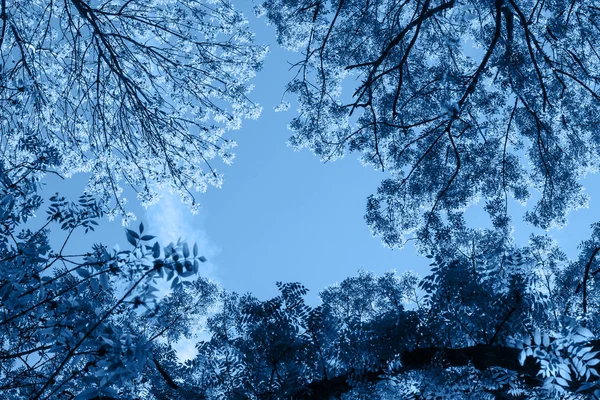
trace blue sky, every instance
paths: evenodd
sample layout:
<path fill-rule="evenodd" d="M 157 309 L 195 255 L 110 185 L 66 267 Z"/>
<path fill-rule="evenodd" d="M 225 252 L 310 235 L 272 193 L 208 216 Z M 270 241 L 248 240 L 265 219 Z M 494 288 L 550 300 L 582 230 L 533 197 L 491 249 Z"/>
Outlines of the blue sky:
<path fill-rule="evenodd" d="M 208 192 L 197 197 L 203 205 L 199 215 L 192 215 L 177 198 L 167 193 L 158 205 L 144 210 L 131 195 L 129 207 L 163 243 L 180 238 L 199 243 L 202 252 L 210 261 L 204 265 L 203 275 L 213 277 L 226 289 L 243 293 L 249 291 L 263 299 L 276 294 L 275 281 L 300 281 L 311 290 L 309 301 L 314 304 L 319 290 L 354 274 L 361 268 L 381 273 L 395 268 L 398 272 L 413 270 L 424 276 L 427 271 L 428 260 L 418 256 L 410 243 L 404 250 L 391 250 L 384 247 L 377 238 L 373 238 L 363 218 L 367 196 L 374 193 L 383 176 L 381 172 L 362 166 L 354 154 L 335 162 L 323 164 L 308 151 L 295 152 L 285 144 L 289 134 L 287 125 L 294 115 L 293 107 L 287 112 L 275 113 L 273 108 L 279 104 L 285 85 L 289 79 L 288 61 L 294 61 L 300 56 L 280 50 L 274 40 L 274 29 L 252 15 L 248 1 L 242 8 L 256 34 L 257 43 L 270 45 L 271 49 L 263 69 L 254 81 L 255 87 L 252 98 L 264 107 L 261 119 L 244 121 L 241 131 L 230 132 L 229 136 L 238 142 L 237 156 L 232 166 L 223 166 L 218 169 L 226 174 L 223 189 L 209 188 Z M 575 256 L 577 244 L 589 234 L 589 224 L 599 219 L 594 207 L 599 198 L 592 190 L 598 186 L 598 176 L 584 179 L 591 197 L 590 208 L 571 213 L 569 228 L 551 231 L 570 256 Z M 110 247 L 117 242 L 126 247 L 125 235 L 120 222 L 104 220 L 95 234 L 73 238 L 71 248 L 80 250 L 94 242 L 102 242 Z M 63 182 L 49 176 L 45 195 L 56 192 L 75 197 L 81 193 L 86 177 L 80 176 Z M 533 229 L 519 222 L 515 228 L 515 237 L 523 244 Z M 470 222 L 483 226 L 486 216 L 476 209 L 468 212 Z M 518 210 L 515 205 L 515 221 L 519 221 L 524 209 Z M 61 240 L 58 234 L 53 240 Z"/>
<path fill-rule="evenodd" d="M 286 127 L 296 111 L 292 108 L 286 112 L 275 112 L 273 108 L 279 105 L 285 86 L 292 74 L 288 69 L 288 61 L 293 61 L 300 56 L 280 49 L 274 41 L 274 28 L 265 25 L 264 20 L 254 18 L 248 6 L 244 11 L 256 35 L 257 43 L 269 45 L 271 50 L 262 69 L 254 81 L 255 87 L 252 98 L 263 106 L 262 118 L 244 121 L 242 129 L 230 134 L 238 143 L 235 161 L 231 167 L 223 167 L 219 170 L 225 173 L 225 182 L 222 189 L 211 189 L 199 198 L 203 206 L 199 216 L 193 216 L 173 197 L 148 210 L 146 217 L 154 228 L 164 215 L 172 214 L 186 223 L 183 232 L 191 236 L 200 233 L 202 246 L 209 252 L 211 275 L 228 289 L 243 293 L 250 291 L 262 299 L 276 294 L 275 281 L 300 281 L 311 290 L 311 300 L 315 302 L 318 290 L 357 272 L 361 268 L 383 272 L 388 270 L 423 269 L 429 262 L 418 257 L 412 247 L 402 251 L 385 249 L 371 234 L 363 219 L 367 196 L 375 191 L 382 177 L 381 173 L 362 166 L 354 156 L 324 165 L 307 150 L 296 152 L 285 143 L 290 134 Z"/>

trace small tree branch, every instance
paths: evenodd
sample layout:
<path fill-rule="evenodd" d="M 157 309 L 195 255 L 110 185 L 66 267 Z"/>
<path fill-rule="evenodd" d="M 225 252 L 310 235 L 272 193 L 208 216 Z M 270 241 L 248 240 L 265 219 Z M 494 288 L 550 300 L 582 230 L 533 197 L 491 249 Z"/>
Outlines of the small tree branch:
<path fill-rule="evenodd" d="M 163 378 L 167 384 L 167 385 L 173 389 L 179 389 L 179 385 L 174 381 L 165 369 L 159 362 L 156 357 L 155 358 L 154 356 L 153 361 L 158 371 Z"/>
<path fill-rule="evenodd" d="M 583 288 L 582 302 L 583 312 L 585 315 L 587 312 L 587 283 L 589 276 L 589 272 L 594 259 L 596 255 L 600 250 L 600 247 L 596 247 L 593 251 L 586 265 L 584 273 L 583 282 L 576 287 L 576 293 L 579 293 L 582 288 Z"/>

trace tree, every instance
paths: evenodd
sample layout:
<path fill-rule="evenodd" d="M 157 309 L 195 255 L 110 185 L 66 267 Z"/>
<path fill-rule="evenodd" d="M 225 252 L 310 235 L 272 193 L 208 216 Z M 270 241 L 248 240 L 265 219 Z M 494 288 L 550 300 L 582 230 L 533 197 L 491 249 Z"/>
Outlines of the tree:
<path fill-rule="evenodd" d="M 455 251 L 432 255 L 432 272 L 422 280 L 410 273 L 399 275 L 391 272 L 379 277 L 364 271 L 320 292 L 322 304 L 317 307 L 308 307 L 302 298 L 308 290 L 299 283 L 277 284 L 281 295 L 263 302 L 249 295 L 225 295 L 224 308 L 207 322 L 213 338 L 198 344 L 199 355 L 179 377 L 185 384 L 171 390 L 167 398 L 177 398 L 178 391 L 191 384 L 200 398 L 257 399 L 490 399 L 561 398 L 584 399 L 600 397 L 600 343 L 596 338 L 600 329 L 597 312 L 600 291 L 595 282 L 590 284 L 587 301 L 572 278 L 580 275 L 589 260 L 591 241 L 597 242 L 597 235 L 583 246 L 580 259 L 571 263 L 548 237 L 532 237 L 528 247 L 516 248 L 492 231 L 470 231 L 467 248 L 454 242 Z"/>
<path fill-rule="evenodd" d="M 246 83 L 260 67 L 266 48 L 252 45 L 252 34 L 244 25 L 245 19 L 226 1 L 195 1 L 179 0 L 157 1 L 32 1 L 20 2 L 1 0 L 0 5 L 0 132 L 3 164 L 9 169 L 37 159 L 32 147 L 23 146 L 24 141 L 44 141 L 44 147 L 56 152 L 59 162 L 52 171 L 68 177 L 78 172 L 91 173 L 86 191 L 102 198 L 104 205 L 111 201 L 109 217 L 120 214 L 127 220 L 132 217 L 125 209 L 121 185 L 123 181 L 134 188 L 141 203 L 147 206 L 156 201 L 159 188 L 164 186 L 178 191 L 189 206 L 197 206 L 192 190 L 203 191 L 210 185 L 221 185 L 221 177 L 209 162 L 218 155 L 227 164 L 234 158 L 231 152 L 236 143 L 224 137 L 225 129 L 238 129 L 242 118 L 256 118 L 261 108 L 246 97 L 251 87 Z"/>
<path fill-rule="evenodd" d="M 180 189 L 190 204 L 194 202 L 190 189 L 219 181 L 208 161 L 219 152 L 226 160 L 231 143 L 222 138 L 224 128 L 232 128 L 257 109 L 247 98 L 246 81 L 260 65 L 264 49 L 252 46 L 241 16 L 227 2 L 155 1 L 37 3 L 0 1 L 1 102 L 2 156 L 0 163 L 0 399 L 193 399 L 600 398 L 600 291 L 599 275 L 600 224 L 596 223 L 577 260 L 570 260 L 547 236 L 532 236 L 527 246 L 516 246 L 510 235 L 509 195 L 522 202 L 534 188 L 542 197 L 526 219 L 541 228 L 563 223 L 567 212 L 586 202 L 577 179 L 597 163 L 596 106 L 598 8 L 591 2 L 466 1 L 340 1 L 267 0 L 263 8 L 285 46 L 305 52 L 289 91 L 299 95 L 301 115 L 292 122 L 294 146 L 308 146 L 325 160 L 341 156 L 347 149 L 363 153 L 363 161 L 391 174 L 368 202 L 367 220 L 388 246 L 399 246 L 406 234 L 416 230 L 421 252 L 432 260 L 429 276 L 360 273 L 320 292 L 322 304 L 312 308 L 303 300 L 308 290 L 299 283 L 277 283 L 280 295 L 266 301 L 221 290 L 210 280 L 194 279 L 204 258 L 185 242 L 160 246 L 143 228 L 125 230 L 130 250 L 95 245 L 91 251 L 66 255 L 66 244 L 77 231 L 91 232 L 105 214 L 104 201 L 113 197 L 117 212 L 127 215 L 118 183 L 123 180 L 139 189 L 139 198 L 148 205 L 160 184 Z M 93 172 L 88 189 L 75 203 L 57 194 L 49 199 L 46 223 L 33 230 L 31 217 L 43 206 L 37 190 L 45 173 L 71 174 L 77 171 Z M 197 344 L 197 358 L 179 363 L 172 343 L 192 332 L 205 316 L 210 338 Z M 471 229 L 465 221 L 462 210 L 480 197 L 485 198 L 494 229 Z M 66 239 L 59 250 L 50 249 L 49 226 L 58 224 Z M 344 77 L 354 75 L 360 82 L 352 99 L 342 93 Z M 171 282 L 171 293 L 158 299 L 156 284 L 161 279 Z M 468 40 L 484 50 L 469 50 Z"/>
<path fill-rule="evenodd" d="M 594 1 L 466 0 L 372 1 L 266 0 L 260 10 L 277 29 L 278 39 L 282 46 L 302 53 L 303 58 L 296 64 L 297 74 L 286 90 L 297 95 L 301 112 L 291 123 L 293 135 L 289 142 L 297 148 L 308 147 L 324 161 L 342 157 L 347 151 L 360 153 L 362 162 L 388 172 L 377 192 L 368 198 L 366 219 L 373 232 L 388 246 L 401 246 L 408 235 L 416 231 L 418 237 L 427 241 L 433 238 L 435 221 L 443 221 L 445 214 L 466 209 L 481 197 L 495 227 L 505 229 L 510 225 L 509 198 L 524 203 L 536 190 L 541 197 L 524 218 L 535 226 L 545 228 L 565 224 L 568 211 L 587 204 L 579 179 L 597 168 L 599 145 L 596 127 L 600 121 L 598 88 L 600 61 L 599 9 Z"/>
<path fill-rule="evenodd" d="M 191 250 L 184 242 L 161 247 L 139 224 L 139 231 L 127 230 L 127 239 L 132 246 L 130 250 L 108 249 L 102 245 L 95 245 L 91 251 L 74 254 L 65 254 L 65 246 L 75 232 L 93 230 L 103 212 L 98 200 L 83 194 L 75 204 L 57 195 L 50 198 L 46 224 L 32 231 L 30 218 L 43 202 L 36 192 L 39 184 L 32 171 L 49 167 L 38 158 L 35 168 L 0 168 L 0 399 L 75 398 L 79 400 L 92 399 L 133 399 L 148 385 L 147 381 L 155 376 L 164 379 L 164 370 L 158 360 L 174 354 L 169 344 L 189 335 L 196 322 L 217 299 L 218 287 L 207 279 L 183 280 L 198 273 L 199 263 L 206 260 L 198 254 L 197 245 Z M 57 223 L 66 235 L 60 250 L 52 250 L 49 243 L 49 226 Z M 171 281 L 172 293 L 160 299 L 155 295 L 157 280 Z"/>

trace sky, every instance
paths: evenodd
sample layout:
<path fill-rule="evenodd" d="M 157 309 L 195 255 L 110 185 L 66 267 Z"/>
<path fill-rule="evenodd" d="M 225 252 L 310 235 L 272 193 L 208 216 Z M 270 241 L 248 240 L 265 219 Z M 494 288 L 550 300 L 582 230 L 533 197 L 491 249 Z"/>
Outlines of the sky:
<path fill-rule="evenodd" d="M 311 296 L 314 301 L 319 290 L 357 272 L 361 268 L 382 272 L 395 268 L 399 270 L 414 269 L 427 265 L 411 248 L 404 253 L 411 256 L 402 258 L 399 251 L 386 249 L 371 234 L 363 218 L 367 196 L 375 191 L 382 177 L 381 173 L 362 166 L 354 156 L 324 165 L 308 151 L 296 152 L 285 143 L 290 134 L 286 126 L 293 116 L 293 110 L 277 113 L 272 109 L 280 103 L 282 93 L 289 76 L 286 72 L 286 59 L 295 57 L 271 45 L 271 51 L 262 70 L 254 81 L 256 89 L 252 97 L 264 107 L 261 119 L 244 121 L 242 129 L 231 134 L 238 143 L 237 156 L 232 166 L 221 170 L 225 175 L 225 183 L 221 189 L 210 189 L 200 197 L 202 208 L 198 216 L 193 216 L 172 196 L 167 196 L 159 205 L 148 210 L 146 216 L 153 228 L 166 215 L 177 215 L 174 219 L 182 221 L 180 234 L 196 238 L 197 233 L 202 239 L 202 243 L 209 253 L 214 276 L 227 289 L 242 293 L 250 291 L 260 298 L 277 295 L 275 281 L 299 281 L 312 290 Z M 268 35 L 256 35 L 259 43 L 266 41 Z"/>
<path fill-rule="evenodd" d="M 292 76 L 287 66 L 300 56 L 281 50 L 275 42 L 274 28 L 255 18 L 250 9 L 250 2 L 244 2 L 242 9 L 256 35 L 256 43 L 269 45 L 271 49 L 263 68 L 257 75 L 252 99 L 263 106 L 263 112 L 259 120 L 246 120 L 240 130 L 229 133 L 229 137 L 237 141 L 236 158 L 233 165 L 219 168 L 226 175 L 222 189 L 209 188 L 208 192 L 197 196 L 203 206 L 198 214 L 193 216 L 177 197 L 166 193 L 159 203 L 145 210 L 132 195 L 129 206 L 150 233 L 166 244 L 179 238 L 198 243 L 201 252 L 209 261 L 202 265 L 201 274 L 217 281 L 226 289 L 240 293 L 251 292 L 261 300 L 277 295 L 275 282 L 301 282 L 311 290 L 308 297 L 309 303 L 318 304 L 318 291 L 355 274 L 360 269 L 370 270 L 380 274 L 393 269 L 399 272 L 412 270 L 423 276 L 427 273 L 428 259 L 418 256 L 410 243 L 402 250 L 392 250 L 383 246 L 377 238 L 373 238 L 363 218 L 367 196 L 375 192 L 384 175 L 380 172 L 361 165 L 356 154 L 347 155 L 344 159 L 324 164 L 307 150 L 297 152 L 285 144 L 290 134 L 286 127 L 295 114 L 293 107 L 288 111 L 276 113 L 273 108 L 279 104 L 286 84 Z M 590 233 L 589 224 L 599 219 L 594 206 L 600 199 L 595 192 L 599 182 L 597 175 L 583 179 L 592 197 L 590 208 L 571 213 L 568 228 L 549 232 L 563 245 L 569 256 L 574 257 L 577 252 L 576 245 Z M 127 246 L 121 222 L 104 220 L 94 234 L 80 235 L 70 242 L 72 248 L 88 248 L 92 243 L 101 242 L 110 247 L 116 243 Z M 63 182 L 54 177 L 48 177 L 45 194 L 59 193 L 76 198 L 82 191 L 87 177 L 81 175 Z M 515 206 L 515 235 L 519 243 L 524 245 L 530 233 L 545 233 L 518 222 L 526 209 Z M 478 207 L 467 212 L 468 221 L 484 226 L 486 217 Z M 62 238 L 56 230 L 55 242 Z"/>
<path fill-rule="evenodd" d="M 402 251 L 385 248 L 378 239 L 373 238 L 363 218 L 367 196 L 375 191 L 383 177 L 382 173 L 361 165 L 356 154 L 324 165 L 307 150 L 297 152 L 285 143 L 291 133 L 286 127 L 295 114 L 293 108 L 286 112 L 275 112 L 274 108 L 280 104 L 286 84 L 293 74 L 288 65 L 300 56 L 278 48 L 273 27 L 266 26 L 265 20 L 254 18 L 249 1 L 242 8 L 256 36 L 256 43 L 271 46 L 263 68 L 252 83 L 256 86 L 250 98 L 263 106 L 263 112 L 259 120 L 244 120 L 241 130 L 229 132 L 228 137 L 237 141 L 236 158 L 232 166 L 222 165 L 217 171 L 225 174 L 224 184 L 221 189 L 210 187 L 207 192 L 198 196 L 202 206 L 198 215 L 192 215 L 178 197 L 165 192 L 160 202 L 146 210 L 139 205 L 134 194 L 126 189 L 129 209 L 139 217 L 130 228 L 143 221 L 147 231 L 166 244 L 179 238 L 198 243 L 201 252 L 209 261 L 203 264 L 201 274 L 217 281 L 226 289 L 240 293 L 252 292 L 257 298 L 266 299 L 277 295 L 276 282 L 301 282 L 311 290 L 307 299 L 313 304 L 318 304 L 318 291 L 356 273 L 360 268 L 382 273 L 395 268 L 399 272 L 410 270 L 425 272 L 428 260 L 417 256 L 411 245 Z M 128 247 L 121 222 L 103 220 L 94 233 L 70 239 L 69 247 L 74 250 L 88 249 L 93 243 L 100 242 L 111 248 L 116 242 L 123 248 Z M 87 177 L 81 174 L 64 181 L 48 175 L 43 196 L 48 197 L 56 192 L 74 199 L 83 192 Z M 53 240 L 58 244 L 64 237 L 57 229 Z"/>

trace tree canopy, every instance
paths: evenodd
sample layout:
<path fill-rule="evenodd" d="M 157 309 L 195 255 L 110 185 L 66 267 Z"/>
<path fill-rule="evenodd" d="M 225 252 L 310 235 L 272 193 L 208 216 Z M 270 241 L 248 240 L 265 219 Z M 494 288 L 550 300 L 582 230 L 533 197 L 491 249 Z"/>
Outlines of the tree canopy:
<path fill-rule="evenodd" d="M 308 288 L 297 282 L 276 282 L 279 295 L 267 300 L 228 291 L 198 274 L 205 259 L 197 245 L 182 241 L 162 245 L 141 225 L 125 231 L 127 249 L 99 244 L 72 254 L 65 249 L 74 235 L 91 234 L 105 216 L 129 215 L 119 186 L 124 182 L 135 188 L 143 205 L 152 203 L 159 187 L 176 188 L 189 205 L 196 205 L 193 193 L 221 180 L 209 162 L 217 156 L 230 161 L 233 142 L 223 136 L 226 129 L 238 128 L 241 118 L 258 116 L 259 107 L 248 98 L 249 80 L 260 66 L 266 49 L 255 44 L 242 16 L 228 1 L 21 1 L 0 0 L 0 126 L 2 150 L 0 161 L 0 399 L 534 399 L 600 399 L 600 222 L 592 223 L 592 235 L 580 245 L 577 259 L 570 259 L 548 235 L 531 236 L 528 243 L 514 242 L 509 198 L 522 202 L 539 191 L 539 199 L 526 215 L 526 221 L 542 229 L 565 223 L 568 212 L 586 204 L 580 177 L 597 169 L 599 145 L 597 132 L 600 9 L 593 1 L 530 0 L 364 0 L 268 0 L 257 8 L 276 28 L 280 44 L 301 54 L 296 76 L 285 90 L 298 98 L 299 114 L 293 119 L 291 145 L 310 148 L 324 161 L 358 151 L 363 162 L 387 173 L 377 193 L 368 199 L 366 221 L 387 246 L 397 247 L 413 234 L 431 267 L 424 278 L 409 272 L 378 275 L 364 271 L 319 291 L 320 305 L 306 304 Z M 56 194 L 44 200 L 40 189 L 46 174 L 70 176 L 78 171 L 91 174 L 86 192 L 75 200 Z M 487 229 L 467 225 L 463 211 L 481 198 L 493 224 Z M 206 330 L 194 358 L 181 362 L 174 347 L 181 338 L 191 338 L 198 327 Z M 161 295 L 158 287 L 167 281 L 171 290 Z M 57 248 L 49 238 L 64 238 Z"/>
<path fill-rule="evenodd" d="M 598 153 L 599 93 L 599 10 L 594 1 L 474 0 L 407 1 L 385 0 L 363 1 L 344 0 L 266 0 L 262 10 L 276 27 L 280 44 L 302 54 L 295 79 L 286 87 L 300 102 L 300 114 L 293 119 L 291 144 L 298 148 L 308 147 L 323 160 L 336 159 L 348 151 L 360 153 L 362 162 L 388 172 L 377 192 L 368 198 L 366 218 L 373 232 L 389 246 L 401 246 L 411 233 L 429 240 L 435 225 L 447 213 L 460 211 L 482 198 L 496 228 L 510 226 L 509 197 L 522 203 L 539 191 L 539 200 L 524 218 L 535 226 L 545 228 L 565 224 L 568 211 L 584 206 L 587 200 L 578 179 L 597 168 Z"/>
<path fill-rule="evenodd" d="M 242 118 L 257 118 L 261 108 L 247 97 L 250 90 L 247 82 L 261 65 L 266 49 L 252 44 L 252 34 L 245 26 L 245 18 L 226 1 L 161 1 L 1 1 L 1 7 L 0 61 L 0 129 L 3 159 L 7 167 L 33 163 L 39 148 L 54 149 L 59 163 L 53 171 L 66 176 L 79 172 L 89 173 L 88 192 L 101 197 L 104 203 L 111 201 L 110 214 L 132 219 L 124 207 L 121 184 L 133 186 L 142 204 L 151 204 L 157 200 L 157 188 L 165 186 L 177 190 L 189 206 L 197 206 L 193 192 L 206 190 L 208 185 L 220 186 L 222 179 L 209 162 L 217 156 L 229 164 L 235 142 L 224 137 L 225 129 L 238 129 Z M 23 145 L 33 140 L 37 146 Z"/>
<path fill-rule="evenodd" d="M 191 281 L 181 279 L 195 275 L 205 258 L 199 255 L 197 245 L 191 250 L 186 243 L 170 244 L 164 248 L 153 242 L 154 236 L 145 234 L 142 223 L 137 231 L 127 229 L 126 233 L 131 250 L 109 249 L 100 244 L 78 254 L 69 254 L 64 251 L 66 243 L 79 230 L 93 230 L 103 212 L 99 202 L 90 195 L 82 195 L 75 203 L 57 195 L 50 198 L 46 222 L 36 229 L 23 226 L 41 206 L 42 199 L 35 192 L 39 186 L 29 168 L 0 168 L 0 308 L 2 312 L 0 323 L 0 397 L 5 399 L 88 398 L 133 398 L 149 377 L 142 378 L 150 363 L 158 363 L 155 358 L 169 350 L 159 340 L 171 342 L 189 333 L 196 319 L 216 301 L 217 286 L 204 278 Z M 57 224 L 66 237 L 60 249 L 50 249 L 48 228 Z M 173 294 L 157 300 L 157 282 L 160 278 L 172 282 Z"/>

